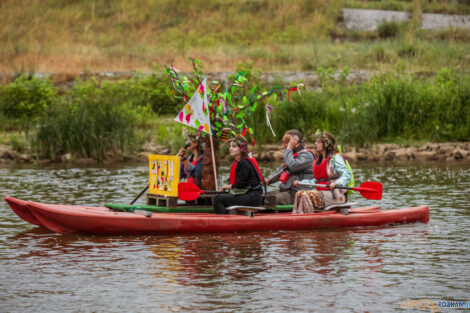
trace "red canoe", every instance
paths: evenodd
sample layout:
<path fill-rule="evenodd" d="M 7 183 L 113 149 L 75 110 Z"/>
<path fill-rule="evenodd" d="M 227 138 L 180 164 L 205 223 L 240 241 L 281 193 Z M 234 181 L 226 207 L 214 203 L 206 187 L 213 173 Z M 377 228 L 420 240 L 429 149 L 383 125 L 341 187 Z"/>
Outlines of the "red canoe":
<path fill-rule="evenodd" d="M 112 211 L 105 207 L 92 207 L 73 205 L 66 205 L 46 204 L 24 201 L 10 197 L 4 198 L 16 213 L 25 220 L 33 224 L 43 226 L 53 231 L 62 233 L 117 234 L 164 234 L 187 233 L 232 232 L 286 230 L 303 230 L 321 228 L 365 226 L 372 226 L 429 221 L 429 207 L 425 206 L 388 210 L 381 210 L 378 206 L 354 208 L 349 210 L 349 215 L 340 214 L 333 211 L 296 215 L 289 213 L 261 213 L 251 217 L 239 215 L 220 215 L 208 213 L 153 213 L 151 217 L 147 217 L 132 213 Z"/>
<path fill-rule="evenodd" d="M 30 223 L 38 226 L 42 226 L 41 222 L 38 221 L 32 213 L 27 206 L 27 201 L 22 200 L 7 196 L 5 199 L 15 213 L 21 218 L 26 221 Z"/>

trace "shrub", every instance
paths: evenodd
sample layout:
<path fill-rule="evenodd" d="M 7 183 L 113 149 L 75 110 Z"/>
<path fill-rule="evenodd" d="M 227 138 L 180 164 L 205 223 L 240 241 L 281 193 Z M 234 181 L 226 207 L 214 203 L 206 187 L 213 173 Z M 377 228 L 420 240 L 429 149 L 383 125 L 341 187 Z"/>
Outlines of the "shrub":
<path fill-rule="evenodd" d="M 398 48 L 397 52 L 398 56 L 405 58 L 412 58 L 418 55 L 419 51 L 419 47 L 418 49 L 415 45 L 408 44 Z"/>
<path fill-rule="evenodd" d="M 379 25 L 377 29 L 378 36 L 381 38 L 392 38 L 397 36 L 399 32 L 399 26 L 396 22 L 392 21 L 387 21 L 389 22 L 384 22 Z"/>
<path fill-rule="evenodd" d="M 125 81 L 121 83 L 126 94 L 124 96 L 138 106 L 144 106 L 149 105 L 154 112 L 160 114 L 178 113 L 178 100 L 170 94 L 173 90 L 170 79 L 165 75 L 159 73 L 146 76 L 138 75 L 127 82 Z"/>
<path fill-rule="evenodd" d="M 20 121 L 18 124 L 21 129 L 26 131 L 30 128 L 30 123 L 49 107 L 56 100 L 58 92 L 57 88 L 55 88 L 48 78 L 40 78 L 23 74 L 22 74 L 12 83 L 0 89 L 0 109 L 4 116 L 8 118 Z"/>

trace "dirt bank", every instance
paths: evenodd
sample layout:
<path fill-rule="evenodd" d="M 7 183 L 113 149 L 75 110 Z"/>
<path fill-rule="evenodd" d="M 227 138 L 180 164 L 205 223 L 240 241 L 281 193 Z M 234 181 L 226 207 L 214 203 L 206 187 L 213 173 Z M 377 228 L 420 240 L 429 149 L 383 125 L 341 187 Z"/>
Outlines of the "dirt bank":
<path fill-rule="evenodd" d="M 62 72 L 50 73 L 37 73 L 31 74 L 35 77 L 42 78 L 48 78 L 57 85 L 71 88 L 76 78 L 79 77 L 83 80 L 94 78 L 98 80 L 108 80 L 113 81 L 130 79 L 136 76 L 136 72 L 105 72 L 87 73 L 83 72 L 74 74 L 70 74 Z M 261 81 L 271 84 L 277 81 L 281 80 L 288 84 L 302 81 L 305 86 L 314 88 L 319 87 L 319 80 L 318 73 L 314 71 L 284 71 L 282 72 L 263 72 L 260 77 Z M 367 70 L 350 70 L 346 80 L 350 83 L 362 83 L 368 81 L 378 73 L 377 71 Z M 208 79 L 223 82 L 226 84 L 229 82 L 229 76 L 234 74 L 231 72 L 206 72 Z M 8 84 L 14 82 L 20 73 L 4 73 L 0 72 L 0 84 Z M 336 71 L 333 76 L 334 81 L 339 81 L 341 72 Z M 145 77 L 153 74 L 143 72 L 138 74 Z M 192 72 L 181 72 L 181 75 L 186 75 L 190 76 Z M 426 75 L 431 75 L 431 72 Z"/>

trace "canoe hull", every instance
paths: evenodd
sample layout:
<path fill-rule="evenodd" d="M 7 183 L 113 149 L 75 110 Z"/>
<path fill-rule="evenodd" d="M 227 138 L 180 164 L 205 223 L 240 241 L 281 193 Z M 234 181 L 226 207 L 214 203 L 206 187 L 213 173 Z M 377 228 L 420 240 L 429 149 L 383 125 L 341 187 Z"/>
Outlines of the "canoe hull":
<path fill-rule="evenodd" d="M 41 222 L 35 218 L 36 217 L 32 214 L 27 205 L 27 201 L 22 200 L 7 196 L 5 200 L 16 214 L 25 221 L 38 226 L 42 226 Z"/>
<path fill-rule="evenodd" d="M 155 213 L 148 217 L 132 213 L 120 212 L 115 212 L 103 207 L 92 207 L 68 205 L 45 204 L 33 202 L 26 202 L 26 206 L 34 218 L 43 226 L 53 231 L 61 233 L 117 234 L 169 234 L 192 233 L 236 232 L 259 231 L 294 230 L 304 230 L 322 228 L 366 226 L 377 226 L 391 224 L 422 222 L 429 222 L 429 207 L 425 206 L 390 210 L 380 210 L 379 206 L 356 208 L 352 208 L 349 215 L 344 215 L 334 212 L 325 212 L 297 215 L 289 213 L 267 213 L 257 214 L 252 218 L 240 215 L 220 215 L 208 213 L 186 213 L 182 214 L 168 213 Z"/>

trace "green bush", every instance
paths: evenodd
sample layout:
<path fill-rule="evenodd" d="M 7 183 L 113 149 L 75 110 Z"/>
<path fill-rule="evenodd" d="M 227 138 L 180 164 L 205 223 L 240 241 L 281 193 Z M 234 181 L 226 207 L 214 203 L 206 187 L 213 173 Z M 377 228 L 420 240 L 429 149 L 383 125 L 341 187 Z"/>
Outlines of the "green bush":
<path fill-rule="evenodd" d="M 14 150 L 19 152 L 21 153 L 27 151 L 29 147 L 29 143 L 27 139 L 23 136 L 20 135 L 16 133 L 14 133 L 9 136 L 9 142 L 8 142 Z"/>
<path fill-rule="evenodd" d="M 322 84 L 322 92 L 314 91 L 303 92 L 301 96 L 293 96 L 293 102 L 280 102 L 273 104 L 273 113 L 271 124 L 279 137 L 288 129 L 297 128 L 307 135 L 314 132 L 318 128 L 327 130 L 335 134 L 340 142 L 356 145 L 387 141 L 392 142 L 404 137 L 409 140 L 458 141 L 470 140 L 470 75 L 442 68 L 435 77 L 427 78 L 389 73 L 375 77 L 369 82 L 359 85 L 346 86 L 325 78 Z M 255 139 L 260 143 L 278 141 L 267 127 L 264 108 L 258 108 L 249 122 L 255 126 Z"/>
<path fill-rule="evenodd" d="M 416 57 L 419 53 L 420 52 L 419 47 L 414 46 L 416 45 L 408 44 L 404 44 L 406 45 L 399 46 L 397 50 L 397 55 L 403 58 L 411 58 Z"/>
<path fill-rule="evenodd" d="M 135 106 L 145 106 L 149 105 L 154 112 L 160 114 L 164 114 L 177 113 L 179 102 L 170 94 L 173 90 L 170 79 L 165 75 L 160 73 L 156 74 L 152 74 L 147 76 L 138 75 L 128 81 L 122 81 L 112 85 L 122 93 L 121 98 L 127 99 L 132 102 Z"/>
<path fill-rule="evenodd" d="M 3 115 L 8 118 L 19 121 L 18 125 L 21 130 L 28 130 L 31 121 L 38 117 L 45 110 L 57 99 L 58 91 L 48 78 L 40 78 L 23 74 L 22 73 L 14 82 L 7 85 L 0 89 L 0 110 Z"/>
<path fill-rule="evenodd" d="M 399 27 L 397 23 L 392 21 L 388 22 L 384 22 L 379 25 L 377 29 L 378 36 L 381 38 L 392 38 L 397 36 L 399 32 Z"/>
<path fill-rule="evenodd" d="M 420 78 L 409 75 L 388 74 L 376 77 L 372 81 L 361 86 L 355 96 L 351 97 L 349 101 L 355 109 L 355 113 L 346 116 L 339 131 L 348 140 L 359 144 L 381 141 L 392 141 L 398 138 L 406 138 L 414 140 L 451 141 L 464 141 L 470 139 L 470 90 L 470 75 L 458 73 L 444 68 L 433 78 Z"/>

